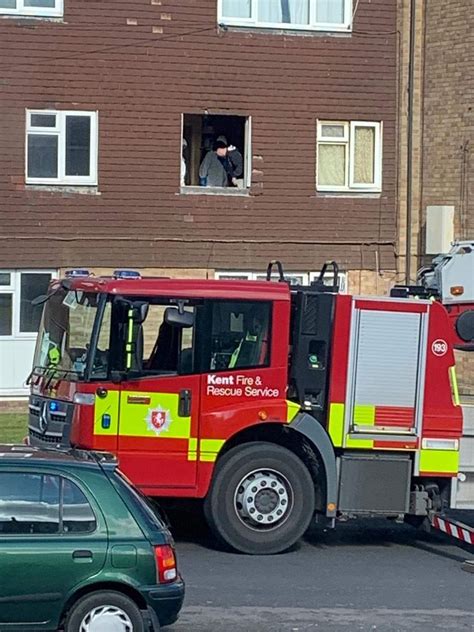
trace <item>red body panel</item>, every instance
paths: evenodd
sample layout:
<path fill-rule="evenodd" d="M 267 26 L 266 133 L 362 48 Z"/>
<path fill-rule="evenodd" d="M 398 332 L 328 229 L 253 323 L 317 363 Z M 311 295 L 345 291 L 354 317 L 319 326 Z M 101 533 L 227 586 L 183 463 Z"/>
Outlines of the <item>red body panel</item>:
<path fill-rule="evenodd" d="M 462 434 L 462 407 L 454 405 L 449 375 L 449 369 L 455 365 L 452 334 L 445 308 L 440 304 L 435 302 L 430 305 L 430 322 L 428 336 L 425 389 L 424 393 L 423 432 L 423 437 L 443 437 L 460 438 Z"/>

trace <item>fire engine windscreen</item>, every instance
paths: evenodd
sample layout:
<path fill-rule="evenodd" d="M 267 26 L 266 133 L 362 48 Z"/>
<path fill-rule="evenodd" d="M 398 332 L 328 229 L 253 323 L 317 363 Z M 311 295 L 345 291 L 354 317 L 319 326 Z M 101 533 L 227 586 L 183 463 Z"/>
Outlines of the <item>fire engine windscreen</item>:
<path fill-rule="evenodd" d="M 84 375 L 91 351 L 91 338 L 99 307 L 99 296 L 95 293 L 88 293 L 72 290 L 60 289 L 55 292 L 45 304 L 35 352 L 34 367 L 41 369 L 56 369 L 60 371 L 67 371 L 81 379 Z M 102 326 L 91 370 L 95 377 L 106 377 L 108 366 L 109 327 Z M 110 321 L 110 304 L 106 304 L 102 323 Z"/>

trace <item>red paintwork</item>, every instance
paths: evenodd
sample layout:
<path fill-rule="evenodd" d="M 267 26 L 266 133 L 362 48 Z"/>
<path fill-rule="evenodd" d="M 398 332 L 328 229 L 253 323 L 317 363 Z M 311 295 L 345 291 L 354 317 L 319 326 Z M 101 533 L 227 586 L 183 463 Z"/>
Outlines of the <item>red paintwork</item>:
<path fill-rule="evenodd" d="M 405 428 L 410 428 L 413 426 L 415 413 L 414 408 L 404 407 L 375 406 L 375 426 L 391 426 Z"/>
<path fill-rule="evenodd" d="M 333 336 L 331 354 L 331 368 L 329 396 L 329 402 L 340 403 L 344 403 L 346 396 L 350 336 L 352 301 L 352 297 L 348 295 L 338 295 L 336 301 L 333 332 L 338 332 Z"/>
<path fill-rule="evenodd" d="M 413 451 L 414 449 L 418 448 L 419 444 L 418 438 L 413 438 L 407 437 L 407 439 L 403 441 L 392 441 L 382 440 L 382 439 L 374 441 L 374 449 L 387 450 L 409 450 Z"/>
<path fill-rule="evenodd" d="M 456 348 L 472 351 L 474 350 L 474 342 L 467 342 L 459 337 L 457 333 L 456 327 L 456 323 L 458 318 L 463 312 L 468 311 L 474 311 L 474 304 L 456 304 L 444 306 L 447 311 L 453 335 L 454 344 Z"/>
<path fill-rule="evenodd" d="M 377 311 L 403 312 L 408 313 L 427 313 L 430 304 L 423 302 L 424 303 L 412 301 L 410 302 L 406 301 L 402 301 L 395 299 L 376 299 L 372 300 L 362 299 L 357 299 L 354 306 L 358 309 Z"/>
<path fill-rule="evenodd" d="M 435 302 L 430 305 L 430 321 L 428 335 L 428 341 L 424 398 L 423 421 L 423 436 L 437 436 L 443 438 L 460 438 L 462 434 L 462 411 L 460 406 L 455 406 L 453 402 L 449 372 L 449 368 L 455 365 L 452 331 L 446 310 L 441 304 Z M 438 356 L 433 353 L 433 343 L 438 340 L 446 340 L 448 349 L 444 355 Z"/>
<path fill-rule="evenodd" d="M 108 293 L 114 295 L 141 296 L 171 296 L 177 298 L 212 298 L 252 300 L 290 301 L 290 292 L 287 283 L 271 283 L 264 281 L 245 281 L 194 279 L 168 279 L 144 278 L 135 280 L 87 277 L 83 278 L 69 279 L 72 289 L 88 292 Z M 52 289 L 60 286 L 60 282 L 56 281 L 51 284 Z"/>

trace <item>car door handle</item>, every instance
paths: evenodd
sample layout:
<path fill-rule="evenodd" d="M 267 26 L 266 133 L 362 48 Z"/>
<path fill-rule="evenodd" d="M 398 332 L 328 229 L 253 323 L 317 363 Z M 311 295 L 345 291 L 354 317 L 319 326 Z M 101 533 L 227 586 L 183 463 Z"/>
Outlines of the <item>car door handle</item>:
<path fill-rule="evenodd" d="M 93 559 L 93 555 L 92 551 L 88 550 L 75 550 L 72 554 L 73 561 L 74 560 L 85 560 L 85 561 Z"/>
<path fill-rule="evenodd" d="M 183 417 L 189 417 L 191 413 L 191 399 L 192 401 L 191 391 L 187 389 L 182 389 L 179 394 L 178 416 Z"/>

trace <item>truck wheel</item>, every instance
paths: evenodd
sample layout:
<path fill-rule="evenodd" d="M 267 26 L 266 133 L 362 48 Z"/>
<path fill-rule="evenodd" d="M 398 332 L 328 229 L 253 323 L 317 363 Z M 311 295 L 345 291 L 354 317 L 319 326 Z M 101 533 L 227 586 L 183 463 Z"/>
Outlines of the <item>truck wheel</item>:
<path fill-rule="evenodd" d="M 291 451 L 281 446 L 265 442 L 257 442 L 233 448 L 218 461 L 211 488 L 204 504 L 207 521 L 214 533 L 226 544 L 238 551 L 249 554 L 275 554 L 290 548 L 307 530 L 315 509 L 315 498 L 314 485 L 310 474 L 304 463 Z"/>
<path fill-rule="evenodd" d="M 110 591 L 102 591 L 89 594 L 78 600 L 72 607 L 67 616 L 64 628 L 65 632 L 144 632 L 144 622 L 138 606 L 129 597 L 118 592 Z"/>

